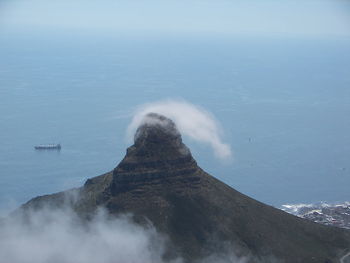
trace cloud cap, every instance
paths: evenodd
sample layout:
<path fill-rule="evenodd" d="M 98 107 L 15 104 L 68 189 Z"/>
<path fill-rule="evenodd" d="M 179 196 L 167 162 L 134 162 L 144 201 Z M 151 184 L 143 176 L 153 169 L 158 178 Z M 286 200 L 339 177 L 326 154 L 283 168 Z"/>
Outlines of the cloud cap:
<path fill-rule="evenodd" d="M 145 122 L 145 117 L 150 113 L 157 113 L 171 119 L 175 123 L 178 130 L 181 134 L 197 142 L 209 145 L 212 149 L 216 157 L 223 160 L 227 160 L 232 158 L 232 154 L 230 145 L 222 141 L 222 129 L 220 125 L 213 115 L 202 108 L 181 100 L 165 100 L 143 105 L 137 109 L 131 122 L 128 128 L 128 137 L 131 138 L 137 128 Z"/>
<path fill-rule="evenodd" d="M 155 113 L 148 113 L 143 119 L 135 134 L 134 139 L 135 146 L 139 146 L 144 143 L 154 144 L 159 143 L 170 143 L 173 141 L 177 142 L 178 144 L 182 143 L 181 136 L 174 122 L 170 119 L 162 115 Z"/>

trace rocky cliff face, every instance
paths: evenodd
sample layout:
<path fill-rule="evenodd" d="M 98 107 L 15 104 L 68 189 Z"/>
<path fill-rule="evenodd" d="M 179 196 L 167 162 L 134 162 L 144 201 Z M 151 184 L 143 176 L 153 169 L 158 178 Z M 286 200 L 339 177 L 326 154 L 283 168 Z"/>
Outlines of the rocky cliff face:
<path fill-rule="evenodd" d="M 113 171 L 113 181 L 111 187 L 112 194 L 116 195 L 121 192 L 130 190 L 131 188 L 135 188 L 139 185 L 159 179 L 181 175 L 190 175 L 196 172 L 198 167 L 189 150 L 183 143 L 180 134 L 172 121 L 160 115 L 152 113 L 146 116 L 144 122 L 137 130 L 135 136 L 135 141 L 134 145 L 128 148 L 126 156 L 122 161 Z"/>
<path fill-rule="evenodd" d="M 117 215 L 123 213 L 131 213 L 137 223 L 144 224 L 150 222 L 161 232 L 169 237 L 168 250 L 164 258 L 171 258 L 179 254 L 188 262 L 194 262 L 212 253 L 224 253 L 232 251 L 239 255 L 249 255 L 249 262 L 267 262 L 314 263 L 339 262 L 340 257 L 350 246 L 350 233 L 341 229 L 317 224 L 294 216 L 252 199 L 240 193 L 206 173 L 198 166 L 187 147 L 183 144 L 181 136 L 173 122 L 165 117 L 155 114 L 149 114 L 136 132 L 134 145 L 128 148 L 126 155 L 119 165 L 111 172 L 88 180 L 83 187 L 69 191 L 77 194 L 77 198 L 68 198 L 66 192 L 35 198 L 24 205 L 21 209 L 36 208 L 48 203 L 58 206 L 69 203 L 79 214 L 87 218 L 100 206 L 106 207 L 111 215 Z"/>

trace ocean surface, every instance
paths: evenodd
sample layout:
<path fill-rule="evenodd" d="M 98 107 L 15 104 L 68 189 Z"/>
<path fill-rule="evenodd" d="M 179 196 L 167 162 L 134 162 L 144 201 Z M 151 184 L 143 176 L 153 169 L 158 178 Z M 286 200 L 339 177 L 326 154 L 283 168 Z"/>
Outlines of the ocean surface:
<path fill-rule="evenodd" d="M 200 106 L 213 113 L 221 124 L 224 132 L 224 141 L 231 144 L 235 156 L 232 162 L 223 162 L 215 158 L 210 148 L 183 137 L 199 164 L 205 170 L 236 189 L 259 200 L 275 206 L 288 203 L 339 202 L 350 200 L 350 39 L 331 39 L 241 38 L 178 37 L 150 38 L 71 35 L 54 36 L 40 35 L 17 35 L 5 34 L 0 37 L 0 211 L 8 211 L 33 197 L 51 193 L 82 185 L 85 180 L 113 169 L 123 157 L 126 149 L 132 143 L 126 140 L 126 130 L 136 106 L 141 104 L 164 99 L 182 99 Z M 34 145 L 43 143 L 61 143 L 62 151 L 34 151 Z"/>

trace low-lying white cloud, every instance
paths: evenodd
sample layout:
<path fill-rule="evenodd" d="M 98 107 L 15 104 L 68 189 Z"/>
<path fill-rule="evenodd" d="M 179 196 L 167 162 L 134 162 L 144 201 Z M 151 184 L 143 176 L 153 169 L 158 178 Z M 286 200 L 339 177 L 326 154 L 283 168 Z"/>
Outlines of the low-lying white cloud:
<path fill-rule="evenodd" d="M 60 208 L 54 208 L 46 207 L 36 210 L 27 211 L 25 215 L 21 213 L 0 220 L 0 262 L 21 263 L 129 263 L 183 263 L 184 261 L 180 256 L 165 260 L 166 245 L 167 237 L 156 230 L 154 226 L 141 226 L 133 222 L 130 215 L 125 215 L 117 217 L 112 217 L 102 208 L 94 216 L 90 216 L 90 220 L 82 219 L 67 204 Z M 231 245 L 227 252 L 214 253 L 202 259 L 196 260 L 195 263 L 207 263 L 211 262 L 228 263 L 247 263 L 251 257 L 245 256 L 240 257 L 235 254 Z"/>
<path fill-rule="evenodd" d="M 184 101 L 168 100 L 145 104 L 139 107 L 136 111 L 127 131 L 128 138 L 132 138 L 135 131 L 144 120 L 145 115 L 151 112 L 161 114 L 173 120 L 181 134 L 201 143 L 209 144 L 213 150 L 216 157 L 223 159 L 230 159 L 232 156 L 232 152 L 229 144 L 223 142 L 222 137 L 222 130 L 220 125 L 213 115 L 207 111 L 199 107 Z"/>
<path fill-rule="evenodd" d="M 45 208 L 38 211 L 32 211 L 26 219 L 21 216 L 10 217 L 11 219 L 0 224 L 0 253 L 1 257 L 0 262 L 23 263 L 99 263 L 123 263 L 127 262 L 142 263 L 163 263 L 162 256 L 164 253 L 164 239 L 152 226 L 148 227 L 142 227 L 131 222 L 129 217 L 125 216 L 111 219 L 102 210 L 89 221 L 84 222 L 70 209 L 53 209 Z M 178 259 L 172 262 L 180 263 L 182 259 Z"/>

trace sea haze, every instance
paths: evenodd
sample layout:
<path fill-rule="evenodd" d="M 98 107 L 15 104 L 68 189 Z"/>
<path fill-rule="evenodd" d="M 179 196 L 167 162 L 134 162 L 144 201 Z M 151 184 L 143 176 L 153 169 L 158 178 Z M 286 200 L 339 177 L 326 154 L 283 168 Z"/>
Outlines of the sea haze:
<path fill-rule="evenodd" d="M 133 111 L 137 105 L 169 98 L 182 99 L 200 106 L 213 113 L 223 126 L 225 141 L 231 144 L 234 157 L 233 161 L 228 163 L 215 159 L 208 146 L 200 145 L 185 136 L 184 141 L 191 149 L 195 158 L 203 169 L 244 193 L 269 204 L 277 206 L 287 203 L 332 202 L 349 200 L 350 170 L 349 162 L 350 146 L 350 40 L 342 39 L 326 40 L 322 39 L 252 38 L 189 38 L 145 38 L 63 35 L 52 37 L 39 35 L 0 38 L 0 141 L 0 210 L 7 210 L 33 197 L 79 186 L 88 178 L 104 173 L 114 168 L 124 155 L 126 147 L 132 142 L 125 142 L 126 128 L 131 120 Z M 62 151 L 34 151 L 34 145 L 43 143 L 61 143 Z"/>

